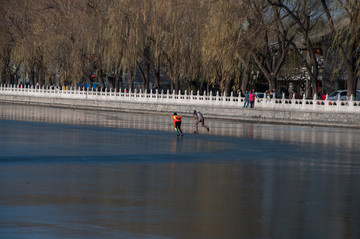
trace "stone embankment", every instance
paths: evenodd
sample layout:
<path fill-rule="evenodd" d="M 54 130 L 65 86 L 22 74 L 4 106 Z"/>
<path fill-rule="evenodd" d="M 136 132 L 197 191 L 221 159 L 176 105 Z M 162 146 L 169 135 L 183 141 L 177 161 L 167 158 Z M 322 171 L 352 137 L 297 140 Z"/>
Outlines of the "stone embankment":
<path fill-rule="evenodd" d="M 218 94 L 214 95 L 186 93 L 186 92 L 176 94 L 167 92 L 146 93 L 138 92 L 128 93 L 124 91 L 112 92 L 82 91 L 78 89 L 59 90 L 53 89 L 45 89 L 21 88 L 6 86 L 0 86 L 0 102 L 39 105 L 70 108 L 113 111 L 170 114 L 177 112 L 184 115 L 191 115 L 194 109 L 203 112 L 206 118 L 211 118 L 237 120 L 255 122 L 289 124 L 346 127 L 360 128 L 360 102 L 351 100 L 347 101 L 338 101 L 310 99 L 288 99 L 282 98 L 267 100 L 268 99 L 257 98 L 255 104 L 255 108 L 243 108 L 245 98 L 232 96 L 226 97 Z"/>

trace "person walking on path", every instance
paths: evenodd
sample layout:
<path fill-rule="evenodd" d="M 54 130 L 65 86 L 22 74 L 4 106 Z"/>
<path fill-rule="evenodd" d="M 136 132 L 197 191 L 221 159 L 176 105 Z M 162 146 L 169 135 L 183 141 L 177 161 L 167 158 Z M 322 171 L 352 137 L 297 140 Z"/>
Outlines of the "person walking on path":
<path fill-rule="evenodd" d="M 181 121 L 182 117 L 177 115 L 177 113 L 175 112 L 172 117 L 174 121 L 174 125 L 175 131 L 177 134 L 177 136 L 181 136 L 179 135 L 183 136 L 183 133 L 181 129 Z"/>
<path fill-rule="evenodd" d="M 249 94 L 250 94 L 248 90 L 246 90 L 245 95 L 244 105 L 243 108 L 247 108 L 249 105 Z"/>
<path fill-rule="evenodd" d="M 204 120 L 204 118 L 201 112 L 199 111 L 194 110 L 193 114 L 193 118 L 196 120 L 195 127 L 196 125 L 194 133 L 198 133 L 198 124 L 201 122 L 202 125 L 200 126 L 204 127 L 209 133 L 209 127 L 205 125 Z"/>

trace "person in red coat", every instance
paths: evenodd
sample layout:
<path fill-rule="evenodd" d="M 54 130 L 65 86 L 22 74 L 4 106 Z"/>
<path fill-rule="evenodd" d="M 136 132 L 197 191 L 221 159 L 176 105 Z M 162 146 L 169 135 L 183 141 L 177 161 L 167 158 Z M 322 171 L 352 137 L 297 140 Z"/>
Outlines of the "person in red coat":
<path fill-rule="evenodd" d="M 250 96 L 249 94 L 250 108 L 254 108 L 255 98 L 256 97 L 254 91 L 251 91 Z"/>

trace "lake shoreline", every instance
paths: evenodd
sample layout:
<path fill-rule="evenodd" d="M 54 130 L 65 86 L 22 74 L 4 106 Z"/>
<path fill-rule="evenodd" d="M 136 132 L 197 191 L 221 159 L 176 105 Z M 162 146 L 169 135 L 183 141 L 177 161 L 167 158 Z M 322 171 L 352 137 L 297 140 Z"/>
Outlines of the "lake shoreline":
<path fill-rule="evenodd" d="M 48 100 L 37 97 L 9 97 L 0 96 L 0 103 L 51 107 L 60 108 L 117 112 L 136 113 L 146 114 L 167 115 L 177 112 L 184 116 L 192 117 L 193 110 L 202 111 L 206 119 L 213 119 L 234 120 L 244 122 L 291 125 L 310 126 L 332 127 L 349 128 L 360 128 L 360 115 L 353 113 L 347 113 L 343 112 L 339 113 L 327 112 L 304 112 L 286 110 L 255 108 L 243 108 L 195 105 L 193 104 L 185 105 L 151 104 L 137 103 L 87 100 L 72 100 L 58 99 Z"/>

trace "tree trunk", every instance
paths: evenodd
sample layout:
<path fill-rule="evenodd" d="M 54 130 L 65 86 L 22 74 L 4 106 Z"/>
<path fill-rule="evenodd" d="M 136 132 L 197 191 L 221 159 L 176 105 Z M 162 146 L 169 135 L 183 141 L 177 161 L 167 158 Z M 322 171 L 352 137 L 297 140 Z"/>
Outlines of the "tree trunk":
<path fill-rule="evenodd" d="M 156 89 L 160 89 L 160 82 L 161 78 L 160 73 L 161 69 L 160 71 L 160 59 L 158 59 L 158 63 L 157 66 L 154 64 L 152 64 L 153 72 L 154 70 L 155 80 L 155 87 Z"/>
<path fill-rule="evenodd" d="M 121 72 L 117 71 L 116 70 L 115 77 L 115 91 L 118 92 L 119 92 L 120 86 L 120 82 L 122 79 Z"/>
<path fill-rule="evenodd" d="M 130 92 L 131 89 L 132 91 L 134 87 L 134 77 L 133 70 L 128 70 L 128 84 L 129 82 L 128 86 Z"/>
<path fill-rule="evenodd" d="M 270 73 L 271 74 L 265 74 L 266 80 L 267 78 L 269 90 L 277 89 L 276 88 L 276 77 L 274 76 Z"/>
<path fill-rule="evenodd" d="M 147 62 L 145 62 L 144 71 L 144 75 L 143 90 L 145 91 L 149 90 L 149 86 L 150 70 L 150 64 Z"/>
<path fill-rule="evenodd" d="M 179 86 L 180 86 L 178 74 L 175 71 L 170 61 L 169 63 L 169 68 L 171 80 L 171 91 L 172 93 L 175 89 L 176 94 L 179 90 Z"/>
<path fill-rule="evenodd" d="M 179 81 L 179 79 L 175 73 L 173 77 L 172 76 L 172 81 L 173 85 L 172 83 L 172 89 L 170 90 L 174 91 L 174 89 L 176 94 L 177 94 L 179 90 L 180 86 Z"/>
<path fill-rule="evenodd" d="M 208 77 L 206 84 L 208 95 L 210 92 L 210 80 Z"/>
<path fill-rule="evenodd" d="M 242 76 L 241 86 L 240 88 L 242 93 L 244 93 L 246 91 L 248 82 L 249 76 L 248 68 L 245 68 L 243 73 Z"/>
<path fill-rule="evenodd" d="M 32 66 L 29 70 L 29 77 L 30 85 L 33 85 L 34 87 L 35 83 L 35 76 L 34 67 Z"/>
<path fill-rule="evenodd" d="M 158 89 L 160 88 L 160 69 L 155 69 L 154 67 L 155 81 L 155 88 Z"/>
<path fill-rule="evenodd" d="M 353 73 L 356 72 L 352 69 L 351 65 L 349 65 L 346 67 L 347 71 L 347 93 L 348 99 L 352 94 L 353 98 L 354 100 L 356 96 L 356 90 L 358 77 Z"/>
<path fill-rule="evenodd" d="M 42 65 L 41 64 L 38 68 L 38 79 L 41 85 L 46 85 L 45 78 L 45 74 L 44 69 Z"/>
<path fill-rule="evenodd" d="M 225 76 L 225 79 L 223 81 L 222 88 L 222 92 L 224 92 L 225 96 L 230 96 L 230 91 L 231 79 L 229 77 Z"/>
<path fill-rule="evenodd" d="M 142 78 L 143 83 L 142 84 L 142 89 L 144 92 L 148 90 L 149 88 L 149 77 L 150 65 L 149 63 L 145 63 L 144 66 L 144 68 L 142 68 L 140 63 L 137 63 L 137 68 L 138 68 Z"/>

